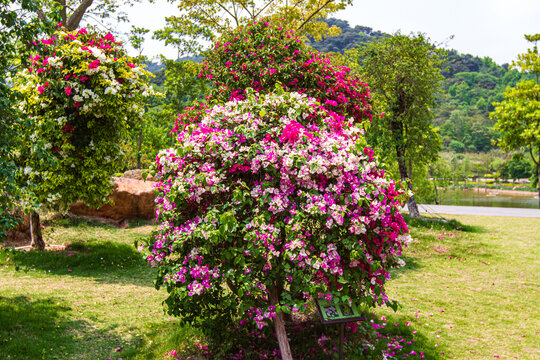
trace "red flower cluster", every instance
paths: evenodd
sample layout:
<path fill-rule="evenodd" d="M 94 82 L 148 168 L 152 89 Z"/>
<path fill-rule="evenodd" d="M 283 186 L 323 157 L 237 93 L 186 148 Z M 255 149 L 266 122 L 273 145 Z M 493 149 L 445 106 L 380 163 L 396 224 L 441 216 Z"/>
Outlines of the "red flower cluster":
<path fill-rule="evenodd" d="M 215 86 L 211 97 L 224 101 L 245 98 L 245 89 L 251 88 L 261 93 L 272 92 L 279 83 L 287 91 L 303 93 L 315 98 L 320 102 L 328 106 L 335 112 L 345 117 L 353 116 L 357 121 L 371 120 L 373 116 L 371 108 L 371 99 L 367 85 L 351 73 L 351 68 L 333 65 L 328 55 L 324 55 L 307 46 L 291 32 L 276 28 L 265 21 L 259 21 L 245 27 L 241 27 L 229 34 L 224 35 L 206 55 L 205 67 L 198 76 L 213 80 Z"/>

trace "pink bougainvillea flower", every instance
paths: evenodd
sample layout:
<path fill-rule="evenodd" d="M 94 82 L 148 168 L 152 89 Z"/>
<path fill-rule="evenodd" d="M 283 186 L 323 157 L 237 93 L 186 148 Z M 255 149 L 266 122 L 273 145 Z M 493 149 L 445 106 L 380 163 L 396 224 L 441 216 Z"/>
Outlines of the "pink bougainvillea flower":
<path fill-rule="evenodd" d="M 66 95 L 70 96 L 72 93 L 72 87 L 71 89 L 68 85 L 67 87 L 66 85 L 65 90 Z"/>
<path fill-rule="evenodd" d="M 135 68 L 137 66 L 129 62 L 128 62 L 125 64 L 131 68 Z"/>
<path fill-rule="evenodd" d="M 94 69 L 98 67 L 100 63 L 100 61 L 101 60 L 97 59 L 93 61 L 89 64 L 89 69 Z"/>
<path fill-rule="evenodd" d="M 289 142 L 294 143 L 298 141 L 301 133 L 303 129 L 303 126 L 299 123 L 295 121 L 291 121 L 283 130 L 283 133 L 280 139 L 283 142 Z"/>
<path fill-rule="evenodd" d="M 115 40 L 114 36 L 110 33 L 108 33 L 105 35 L 105 39 L 110 41 L 114 42 Z"/>

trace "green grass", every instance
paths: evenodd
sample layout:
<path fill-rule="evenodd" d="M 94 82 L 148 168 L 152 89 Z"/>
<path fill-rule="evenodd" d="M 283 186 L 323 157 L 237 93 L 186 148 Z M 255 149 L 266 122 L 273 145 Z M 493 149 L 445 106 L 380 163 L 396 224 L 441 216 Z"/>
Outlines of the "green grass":
<path fill-rule="evenodd" d="M 0 354 L 2 359 L 104 359 L 108 357 L 128 359 L 165 359 L 164 348 L 178 348 L 178 338 L 183 339 L 181 343 L 190 343 L 188 339 L 195 338 L 196 333 L 190 329 L 181 329 L 175 320 L 168 321 L 169 317 L 164 314 L 161 303 L 166 296 L 165 292 L 155 290 L 153 285 L 154 273 L 138 253 L 133 244 L 135 239 L 146 236 L 152 231 L 152 225 L 138 224 L 126 229 L 119 229 L 92 222 L 63 220 L 54 222 L 43 231 L 48 244 L 67 245 L 63 251 L 0 251 Z"/>
<path fill-rule="evenodd" d="M 200 333 L 188 327 L 181 327 L 176 319 L 171 319 L 163 313 L 162 303 L 167 293 L 153 288 L 154 273 L 138 253 L 133 244 L 135 239 L 147 236 L 152 230 L 152 225 L 140 223 L 121 229 L 84 221 L 58 220 L 48 224 L 44 232 L 48 244 L 67 245 L 64 250 L 47 252 L 0 250 L 0 358 L 9 359 L 172 359 L 166 354 L 172 350 L 192 349 L 203 340 Z M 447 224 L 432 220 L 408 220 L 414 240 L 405 253 L 408 265 L 394 273 L 387 286 L 390 297 L 399 301 L 402 307 L 396 312 L 386 308 L 376 309 L 376 315 L 386 317 L 385 334 L 402 337 L 413 343 L 407 348 L 425 352 L 426 359 L 491 359 L 497 355 L 505 359 L 540 359 L 540 320 L 538 311 L 540 275 L 539 255 L 540 219 L 457 216 Z"/>
<path fill-rule="evenodd" d="M 459 359 L 491 359 L 499 357 L 506 359 L 540 359 L 540 321 L 538 309 L 540 276 L 539 256 L 540 242 L 540 219 L 484 217 L 480 216 L 454 216 L 455 221 L 446 224 L 434 221 L 408 219 L 414 241 L 405 253 L 410 262 L 405 268 L 395 273 L 387 288 L 391 298 L 398 299 L 403 306 L 397 313 L 381 308 L 378 314 L 384 314 L 392 322 L 410 323 L 410 327 L 421 337 L 424 348 L 436 359 L 450 358 Z"/>

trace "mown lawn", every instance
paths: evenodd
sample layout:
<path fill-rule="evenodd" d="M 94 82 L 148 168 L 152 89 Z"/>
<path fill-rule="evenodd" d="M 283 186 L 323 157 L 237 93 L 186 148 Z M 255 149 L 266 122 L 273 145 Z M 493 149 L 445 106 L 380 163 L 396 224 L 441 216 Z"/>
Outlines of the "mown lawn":
<path fill-rule="evenodd" d="M 181 327 L 176 319 L 171 319 L 163 312 L 161 303 L 167 295 L 153 288 L 153 270 L 148 267 L 133 245 L 135 240 L 150 235 L 152 224 L 140 223 L 121 229 L 85 221 L 57 220 L 46 226 L 44 234 L 49 244 L 66 245 L 64 250 L 41 252 L 0 250 L 0 359 L 170 359 L 170 350 L 195 349 L 205 341 L 199 332 L 188 327 Z M 540 359 L 539 276 L 540 219 L 455 216 L 456 221 L 444 224 L 432 221 L 409 221 L 414 241 L 405 253 L 409 265 L 395 273 L 388 285 L 389 296 L 403 305 L 396 313 L 386 308 L 377 309 L 376 314 L 388 325 L 380 332 L 403 336 L 405 347 L 398 358 L 419 358 L 421 353 L 428 359 L 514 359 Z"/>

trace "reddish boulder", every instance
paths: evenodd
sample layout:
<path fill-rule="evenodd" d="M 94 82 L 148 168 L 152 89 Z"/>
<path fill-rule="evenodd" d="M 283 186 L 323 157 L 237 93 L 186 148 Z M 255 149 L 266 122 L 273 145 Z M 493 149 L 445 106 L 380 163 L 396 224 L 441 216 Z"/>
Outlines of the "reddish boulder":
<path fill-rule="evenodd" d="M 70 205 L 69 212 L 75 215 L 87 217 L 93 217 L 110 219 L 120 223 L 124 220 L 139 218 L 148 219 L 153 219 L 155 210 L 155 197 L 154 188 L 155 182 L 123 177 L 114 178 L 114 190 L 110 197 L 114 203 L 113 205 L 107 204 L 98 209 L 93 209 L 88 207 L 81 201 L 74 204 Z"/>

